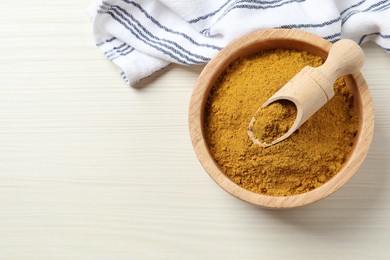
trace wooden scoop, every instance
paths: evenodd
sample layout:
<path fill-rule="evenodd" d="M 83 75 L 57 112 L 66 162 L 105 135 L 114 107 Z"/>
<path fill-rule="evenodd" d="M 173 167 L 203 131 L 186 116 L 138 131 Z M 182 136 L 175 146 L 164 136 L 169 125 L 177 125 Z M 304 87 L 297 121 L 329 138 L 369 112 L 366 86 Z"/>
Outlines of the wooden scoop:
<path fill-rule="evenodd" d="M 334 95 L 333 85 L 337 78 L 344 75 L 359 71 L 364 62 L 364 52 L 355 41 L 344 39 L 335 43 L 331 48 L 324 64 L 315 68 L 308 66 L 305 67 L 260 107 L 260 109 L 278 100 L 289 100 L 295 104 L 297 108 L 297 116 L 291 128 L 282 136 L 274 140 L 270 143 L 266 143 L 261 141 L 256 138 L 252 130 L 256 120 L 255 115 L 251 120 L 247 134 L 254 143 L 265 147 L 270 146 L 282 141 L 287 138 L 293 133 L 317 111 L 331 99 Z"/>

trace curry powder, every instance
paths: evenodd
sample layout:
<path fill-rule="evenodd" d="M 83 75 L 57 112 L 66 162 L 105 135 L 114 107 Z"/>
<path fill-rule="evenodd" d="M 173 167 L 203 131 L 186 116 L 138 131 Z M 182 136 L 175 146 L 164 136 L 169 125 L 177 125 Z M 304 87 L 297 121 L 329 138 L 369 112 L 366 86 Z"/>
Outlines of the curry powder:
<path fill-rule="evenodd" d="M 329 102 L 318 111 L 287 139 L 270 147 L 264 148 L 255 144 L 249 139 L 247 132 L 250 120 L 255 114 L 259 107 L 303 68 L 308 65 L 315 67 L 323 64 L 323 59 L 308 53 L 299 51 L 276 49 L 237 59 L 227 67 L 216 82 L 210 92 L 206 106 L 204 128 L 206 138 L 211 154 L 222 170 L 232 181 L 244 188 L 253 192 L 274 196 L 283 196 L 301 194 L 317 188 L 329 180 L 339 171 L 346 160 L 352 148 L 358 127 L 358 115 L 354 106 L 353 97 L 342 78 L 338 79 L 334 85 L 335 95 Z"/>
<path fill-rule="evenodd" d="M 294 103 L 288 100 L 279 100 L 272 103 L 265 107 L 261 107 L 255 114 L 254 117 L 255 120 L 252 126 L 249 126 L 249 130 L 253 133 L 254 138 L 263 143 L 269 144 L 273 141 L 277 139 L 287 133 L 294 123 L 296 119 L 297 115 L 297 108 Z"/>

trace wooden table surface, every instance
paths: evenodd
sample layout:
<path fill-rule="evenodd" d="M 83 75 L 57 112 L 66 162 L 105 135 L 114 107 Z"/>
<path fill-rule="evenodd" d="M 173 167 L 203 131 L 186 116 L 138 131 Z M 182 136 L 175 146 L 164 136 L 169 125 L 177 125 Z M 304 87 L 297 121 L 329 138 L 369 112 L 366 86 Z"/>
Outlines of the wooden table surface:
<path fill-rule="evenodd" d="M 116 68 L 106 60 L 94 45 L 91 24 L 85 10 L 92 0 L 38 1 L 19 0 L 2 3 L 3 11 L 0 17 L 0 180 L 0 259 L 229 259 L 390 259 L 390 55 L 372 43 L 364 46 L 367 59 L 362 71 L 371 89 L 376 109 L 376 128 L 370 152 L 362 167 L 349 183 L 329 198 L 309 206 L 291 210 L 264 210 L 237 200 L 219 188 L 202 169 L 193 151 L 188 133 L 187 116 L 188 103 L 194 83 L 202 68 L 188 68 L 172 66 L 137 84 L 138 89 L 127 87 L 122 81 Z"/>

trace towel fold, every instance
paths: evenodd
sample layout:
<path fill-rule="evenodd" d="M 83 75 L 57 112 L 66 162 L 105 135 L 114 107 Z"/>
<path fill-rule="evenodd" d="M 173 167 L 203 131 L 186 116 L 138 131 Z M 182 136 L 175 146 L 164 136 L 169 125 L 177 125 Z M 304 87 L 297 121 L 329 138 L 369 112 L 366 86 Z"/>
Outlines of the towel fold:
<path fill-rule="evenodd" d="M 190 65 L 206 63 L 221 49 L 234 39 L 253 31 L 268 28 L 287 28 L 304 30 L 318 35 L 332 42 L 336 41 L 342 38 L 349 38 L 360 44 L 372 40 L 390 53 L 390 0 L 265 0 L 179 0 L 107 0 L 98 2 L 89 8 L 88 12 L 93 19 L 93 26 L 96 43 L 105 56 L 120 68 L 122 77 L 126 83 L 130 85 L 160 69 L 172 63 Z"/>

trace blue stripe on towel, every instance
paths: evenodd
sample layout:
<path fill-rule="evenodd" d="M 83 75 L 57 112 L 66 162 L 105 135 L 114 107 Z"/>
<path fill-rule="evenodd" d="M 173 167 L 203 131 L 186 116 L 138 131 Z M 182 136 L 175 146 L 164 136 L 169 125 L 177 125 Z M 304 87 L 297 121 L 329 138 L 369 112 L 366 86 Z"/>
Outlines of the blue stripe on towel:
<path fill-rule="evenodd" d="M 251 9 L 255 10 L 262 9 L 262 10 L 269 9 L 277 8 L 283 6 L 287 4 L 297 3 L 307 1 L 305 0 L 288 0 L 290 1 L 283 2 L 276 5 L 265 6 L 261 5 L 246 4 L 242 4 L 238 5 L 233 6 L 224 12 L 224 14 L 220 17 L 218 18 L 220 19 L 226 15 L 226 14 L 235 9 Z M 242 3 L 248 2 L 250 3 L 252 1 L 243 1 Z M 253 3 L 256 4 L 256 2 Z"/>
<path fill-rule="evenodd" d="M 323 37 L 324 39 L 329 41 L 333 43 L 339 40 L 340 40 L 341 36 L 341 33 L 335 33 L 337 34 L 330 35 Z"/>
<path fill-rule="evenodd" d="M 122 56 L 126 56 L 134 51 L 135 49 L 131 47 L 130 50 L 129 50 L 126 52 L 119 53 L 118 55 L 108 58 L 112 61 Z"/>
<path fill-rule="evenodd" d="M 127 0 L 121 0 L 124 2 L 128 4 L 130 4 L 136 7 L 151 21 L 160 28 L 167 32 L 184 37 L 186 39 L 193 44 L 197 46 L 210 48 L 216 50 L 220 50 L 223 48 L 221 47 L 210 44 L 205 44 L 199 43 L 186 34 L 181 32 L 176 31 L 165 26 L 164 26 L 152 16 L 137 3 Z"/>
<path fill-rule="evenodd" d="M 207 14 L 206 14 L 190 20 L 189 23 L 196 23 L 202 20 L 205 20 L 213 16 L 219 12 L 225 7 L 227 6 L 227 4 L 231 2 L 230 0 L 226 2 L 216 10 Z M 239 1 L 235 1 L 230 5 L 230 9 L 236 5 L 236 4 L 245 3 L 265 4 L 274 4 L 280 2 L 284 0 L 267 1 L 249 0 L 241 0 Z M 223 15 L 222 16 L 226 15 L 226 10 Z M 230 11 L 229 9 L 228 13 Z M 221 18 L 220 16 L 219 19 Z"/>
<path fill-rule="evenodd" d="M 177 50 L 173 49 L 173 48 L 168 46 L 168 49 L 172 50 L 172 52 L 162 48 L 158 46 L 158 41 L 156 46 L 156 41 L 151 40 L 136 29 L 136 33 L 132 28 L 133 24 L 132 26 L 131 22 L 122 15 L 115 10 L 112 11 L 114 12 L 108 11 L 104 11 L 100 10 L 97 12 L 103 14 L 107 14 L 109 15 L 120 24 L 126 28 L 132 34 L 139 40 L 158 51 L 170 57 L 178 62 L 187 65 L 188 65 L 192 64 L 188 62 L 188 59 L 183 59 L 177 56 L 177 55 L 182 56 L 186 56 L 182 54 L 180 55 Z"/>
<path fill-rule="evenodd" d="M 231 11 L 235 9 L 251 9 L 256 10 L 260 9 L 265 10 L 263 9 L 277 8 L 286 4 L 297 3 L 307 1 L 305 0 L 289 0 L 285 2 L 281 3 L 278 2 L 280 2 L 284 0 L 280 0 L 271 2 L 267 2 L 252 0 L 247 0 L 245 1 L 237 1 L 233 4 L 219 17 L 215 23 L 216 23 L 221 19 L 227 15 Z M 237 5 L 234 4 L 241 3 L 245 3 L 243 2 L 247 2 L 251 3 L 252 2 L 256 4 L 262 3 L 260 4 L 266 3 L 279 3 L 279 4 L 270 6 L 262 6 L 245 4 Z M 199 32 L 207 36 L 210 36 L 210 30 L 213 25 L 209 28 L 205 28 Z"/>
<path fill-rule="evenodd" d="M 122 49 L 114 51 L 107 55 L 108 54 L 106 54 L 109 59 L 116 55 L 120 55 L 124 56 L 121 54 L 125 53 L 130 49 L 135 49 L 133 48 L 129 45 L 128 45 L 123 49 Z"/>
<path fill-rule="evenodd" d="M 97 43 L 96 46 L 101 46 L 106 43 L 111 42 L 113 42 L 111 41 L 118 39 L 115 37 L 111 37 L 113 38 L 110 38 L 104 41 Z"/>
<path fill-rule="evenodd" d="M 340 21 L 341 21 L 341 17 L 339 17 L 331 20 L 316 24 L 295 24 L 283 25 L 275 28 L 277 28 L 295 29 L 300 28 L 315 28 L 324 27 Z M 209 32 L 210 28 L 207 28 L 201 31 L 203 34 L 207 34 Z"/>
<path fill-rule="evenodd" d="M 362 1 L 358 3 L 347 8 L 340 13 L 341 16 L 347 11 L 355 7 L 359 6 L 365 2 L 366 2 L 366 0 L 362 0 Z"/>
<path fill-rule="evenodd" d="M 176 42 L 170 40 L 164 39 L 162 39 L 154 35 L 149 31 L 137 20 L 130 14 L 124 9 L 119 6 L 113 5 L 108 9 L 114 10 L 114 8 L 118 9 L 120 13 L 129 18 L 135 23 L 138 25 L 136 26 L 129 21 L 128 21 L 133 27 L 134 25 L 134 29 L 138 30 L 137 27 L 139 28 L 150 37 L 158 41 L 157 43 L 160 45 L 172 50 L 172 47 L 160 42 L 164 42 L 170 44 L 171 44 L 182 51 L 184 56 L 182 56 L 182 57 L 186 56 L 186 54 L 198 59 L 202 62 L 205 62 L 210 60 L 210 59 L 201 55 L 194 53 L 191 52 L 187 50 L 181 46 Z M 193 61 L 191 57 L 190 59 L 187 55 L 188 60 Z M 142 32 L 138 32 L 141 33 L 142 35 Z M 176 49 L 173 50 L 177 51 Z"/>
<path fill-rule="evenodd" d="M 390 5 L 390 1 L 388 4 L 380 7 L 376 9 L 373 10 L 371 10 L 375 12 L 382 11 L 389 9 Z"/>
<path fill-rule="evenodd" d="M 283 25 L 278 28 L 285 28 L 289 29 L 298 28 L 315 28 L 324 27 L 335 23 L 340 21 L 341 19 L 341 17 L 339 17 L 331 20 L 316 24 L 295 24 Z"/>
<path fill-rule="evenodd" d="M 200 16 L 196 18 L 192 19 L 187 22 L 191 23 L 196 23 L 202 20 L 204 20 L 215 15 L 215 14 L 219 12 L 226 6 L 230 3 L 230 0 L 229 0 L 226 2 L 216 10 L 212 12 L 205 15 Z"/>
<path fill-rule="evenodd" d="M 366 37 L 375 35 L 381 37 L 381 38 L 390 39 L 390 35 L 386 35 L 382 34 L 379 32 L 374 32 L 376 33 L 367 34 L 362 36 L 359 41 L 359 43 L 358 41 L 359 45 L 363 43 L 363 42 Z"/>
<path fill-rule="evenodd" d="M 119 50 L 127 45 L 128 44 L 124 43 L 120 45 L 112 48 L 112 49 L 109 50 L 104 52 L 105 56 L 106 55 L 116 50 L 120 51 Z"/>
<path fill-rule="evenodd" d="M 345 18 L 342 19 L 342 26 L 349 18 L 358 13 L 362 13 L 366 12 L 374 11 L 376 10 L 372 10 L 378 7 L 378 8 L 385 4 L 387 4 L 389 3 L 388 0 L 383 0 L 381 1 L 376 3 L 361 11 L 359 10 L 355 10 L 348 13 Z"/>
<path fill-rule="evenodd" d="M 147 44 L 152 47 L 161 46 L 171 51 L 165 51 L 176 55 L 169 56 L 179 61 L 177 58 L 179 58 L 181 63 L 186 64 L 199 64 L 209 60 L 209 58 L 204 57 L 200 55 L 194 54 L 186 50 L 175 42 L 168 40 L 159 38 L 153 35 L 148 31 L 136 20 L 122 8 L 115 6 L 111 6 L 109 7 L 102 7 L 101 9 L 106 11 L 99 11 L 101 12 L 110 14 L 114 19 L 118 21 L 120 20 L 122 25 L 126 24 L 130 26 L 125 27 L 130 30 L 130 32 L 140 40 L 145 43 L 150 43 L 153 45 Z M 142 32 L 134 23 L 130 21 L 127 17 L 128 17 L 137 23 L 145 33 Z M 182 62 L 183 60 L 178 57 L 179 56 L 185 59 L 190 62 Z M 184 53 L 186 53 L 193 56 L 194 58 L 192 58 Z M 171 46 L 165 43 L 173 44 L 175 47 Z M 182 50 L 183 52 L 179 51 L 178 49 Z M 197 60 L 193 59 L 197 58 Z"/>

